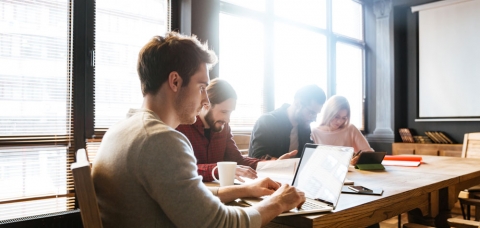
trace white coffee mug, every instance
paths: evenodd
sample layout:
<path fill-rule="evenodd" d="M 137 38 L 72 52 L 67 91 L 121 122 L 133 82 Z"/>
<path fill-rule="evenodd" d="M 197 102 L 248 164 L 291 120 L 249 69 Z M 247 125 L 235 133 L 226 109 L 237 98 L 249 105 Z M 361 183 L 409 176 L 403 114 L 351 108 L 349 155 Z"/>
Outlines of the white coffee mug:
<path fill-rule="evenodd" d="M 217 166 L 212 170 L 212 176 L 216 181 L 220 182 L 220 186 L 227 186 L 232 185 L 234 184 L 235 174 L 237 163 L 235 162 L 224 161 L 222 162 L 217 162 Z M 215 169 L 217 169 L 218 167 L 219 181 L 215 176 Z"/>

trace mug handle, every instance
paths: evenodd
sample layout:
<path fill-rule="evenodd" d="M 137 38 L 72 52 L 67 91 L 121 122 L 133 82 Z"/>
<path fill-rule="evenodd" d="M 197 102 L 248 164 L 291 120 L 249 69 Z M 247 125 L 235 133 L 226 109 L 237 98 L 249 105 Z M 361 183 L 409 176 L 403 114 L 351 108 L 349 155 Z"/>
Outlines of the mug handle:
<path fill-rule="evenodd" d="M 219 166 L 217 166 L 213 168 L 212 171 L 212 175 L 213 179 L 217 181 L 218 182 L 220 181 L 215 177 L 214 173 L 215 171 L 218 167 Z"/>

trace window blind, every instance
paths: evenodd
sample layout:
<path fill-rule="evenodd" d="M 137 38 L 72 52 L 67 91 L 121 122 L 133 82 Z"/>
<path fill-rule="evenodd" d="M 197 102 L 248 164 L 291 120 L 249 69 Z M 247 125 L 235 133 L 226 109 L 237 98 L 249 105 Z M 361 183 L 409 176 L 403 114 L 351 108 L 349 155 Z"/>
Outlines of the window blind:
<path fill-rule="evenodd" d="M 168 27 L 167 20 L 169 9 L 169 5 L 167 0 L 140 0 L 136 1 L 122 0 L 97 0 L 95 8 L 95 58 L 94 87 L 94 125 L 96 130 L 102 129 L 105 130 L 115 123 L 124 118 L 130 108 L 140 108 L 143 100 L 140 84 L 136 69 L 136 65 L 140 49 L 155 35 L 165 35 Z"/>
<path fill-rule="evenodd" d="M 264 85 L 263 80 L 265 68 L 265 61 L 264 52 L 265 46 L 263 42 L 258 42 L 265 39 L 264 27 L 261 22 L 249 18 L 236 16 L 225 13 L 220 13 L 220 27 L 219 31 L 220 49 L 219 58 L 221 58 L 221 63 L 219 66 L 220 78 L 227 80 L 236 90 L 237 96 L 236 110 L 231 115 L 230 126 L 237 132 L 250 132 L 256 121 L 264 111 L 264 89 Z M 245 34 L 255 34 L 254 36 Z"/>
<path fill-rule="evenodd" d="M 154 35 L 164 35 L 171 27 L 171 0 L 153 0 L 129 1 L 97 0 L 95 10 L 95 54 L 96 52 L 94 79 L 94 121 L 95 139 L 87 139 L 86 146 L 89 159 L 93 163 L 103 136 L 110 126 L 125 118 L 129 108 L 140 108 L 143 100 L 140 84 L 136 69 L 139 51 Z"/>
<path fill-rule="evenodd" d="M 0 220 L 68 210 L 73 208 L 74 196 L 71 192 L 74 187 L 69 167 L 73 160 L 71 144 L 72 128 L 71 31 L 71 5 L 69 0 L 34 1 L 10 0 L 12 1 L 0 1 L 0 66 L 0 130 Z"/>

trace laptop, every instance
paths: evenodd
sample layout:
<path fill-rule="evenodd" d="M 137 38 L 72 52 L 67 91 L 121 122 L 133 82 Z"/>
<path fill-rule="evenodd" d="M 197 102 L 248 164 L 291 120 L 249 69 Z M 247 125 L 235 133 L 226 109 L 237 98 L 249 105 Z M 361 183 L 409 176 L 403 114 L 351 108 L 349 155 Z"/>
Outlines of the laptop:
<path fill-rule="evenodd" d="M 300 161 L 294 177 L 292 185 L 305 193 L 306 200 L 301 209 L 295 208 L 289 211 L 284 212 L 278 216 L 284 216 L 322 212 L 326 212 L 334 210 L 341 194 L 342 187 L 344 183 L 350 162 L 353 155 L 353 147 L 346 147 L 312 144 L 306 144 L 302 152 Z M 263 198 L 243 198 L 242 200 L 248 204 L 253 205 L 261 201 Z"/>

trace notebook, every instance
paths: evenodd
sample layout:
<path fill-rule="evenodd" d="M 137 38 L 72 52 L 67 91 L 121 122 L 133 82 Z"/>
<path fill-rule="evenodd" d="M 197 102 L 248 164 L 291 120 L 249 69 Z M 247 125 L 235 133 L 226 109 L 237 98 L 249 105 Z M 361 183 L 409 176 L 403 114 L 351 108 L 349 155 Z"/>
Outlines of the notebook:
<path fill-rule="evenodd" d="M 306 201 L 300 210 L 296 208 L 278 215 L 283 216 L 322 212 L 334 210 L 340 196 L 342 187 L 347 174 L 350 161 L 353 155 L 353 148 L 349 147 L 344 147 L 324 145 L 306 144 L 302 152 L 300 161 L 294 177 L 292 185 L 305 193 Z M 253 205 L 261 201 L 261 198 L 245 198 L 241 199 L 248 204 Z"/>

